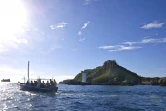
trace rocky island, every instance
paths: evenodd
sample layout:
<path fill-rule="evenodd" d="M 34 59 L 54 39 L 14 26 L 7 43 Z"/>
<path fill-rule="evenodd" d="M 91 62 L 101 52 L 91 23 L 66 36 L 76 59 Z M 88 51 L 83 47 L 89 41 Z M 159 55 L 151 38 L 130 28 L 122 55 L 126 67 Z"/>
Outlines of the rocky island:
<path fill-rule="evenodd" d="M 140 76 L 137 74 L 117 64 L 118 63 L 114 60 L 106 60 L 102 66 L 99 66 L 93 69 L 87 69 L 83 71 L 76 75 L 74 79 L 69 80 L 65 80 L 60 83 L 75 85 L 81 85 L 85 84 L 90 85 L 135 85 L 139 84 L 146 85 L 166 85 L 166 78 L 153 77 L 153 78 L 148 77 L 144 77 Z M 82 83 L 82 73 L 86 73 L 86 83 Z"/>

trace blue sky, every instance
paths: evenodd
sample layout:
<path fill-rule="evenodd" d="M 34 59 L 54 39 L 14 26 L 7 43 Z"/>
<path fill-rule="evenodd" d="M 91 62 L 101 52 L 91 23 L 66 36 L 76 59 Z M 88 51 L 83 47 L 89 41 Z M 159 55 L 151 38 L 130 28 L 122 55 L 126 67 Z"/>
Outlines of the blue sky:
<path fill-rule="evenodd" d="M 8 0 L 5 0 L 0 2 L 0 30 L 1 28 L 0 37 L 0 78 L 10 78 L 17 81 L 27 74 L 27 61 L 30 60 L 30 76 L 34 78 L 38 76 L 51 78 L 52 76 L 59 81 L 66 79 L 72 78 L 81 71 L 85 69 L 91 69 L 103 65 L 104 61 L 109 60 L 116 60 L 118 64 L 142 76 L 149 77 L 153 77 L 157 76 L 161 77 L 166 76 L 166 17 L 165 13 L 166 7 L 166 0 L 153 0 L 149 1 L 141 0 L 69 0 L 35 0 L 20 1 L 18 0 L 12 3 Z"/>

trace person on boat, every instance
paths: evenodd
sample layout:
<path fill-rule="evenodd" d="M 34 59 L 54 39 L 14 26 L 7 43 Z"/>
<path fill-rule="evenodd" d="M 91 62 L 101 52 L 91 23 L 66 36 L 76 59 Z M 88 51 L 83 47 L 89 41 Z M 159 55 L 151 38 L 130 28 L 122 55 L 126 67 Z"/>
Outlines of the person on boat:
<path fill-rule="evenodd" d="M 28 82 L 27 80 L 26 85 L 29 85 L 29 81 Z"/>
<path fill-rule="evenodd" d="M 54 84 L 52 80 L 50 78 L 50 85 L 53 86 L 54 86 Z"/>
<path fill-rule="evenodd" d="M 49 81 L 47 81 L 46 86 L 46 87 L 50 87 Z"/>
<path fill-rule="evenodd" d="M 38 82 L 36 80 L 34 86 L 37 87 Z"/>
<path fill-rule="evenodd" d="M 34 84 L 32 80 L 30 84 L 32 87 Z"/>
<path fill-rule="evenodd" d="M 34 81 L 34 85 L 32 86 L 37 86 L 36 81 Z"/>
<path fill-rule="evenodd" d="M 35 86 L 36 82 L 35 80 L 33 86 Z"/>
<path fill-rule="evenodd" d="M 57 84 L 54 78 L 54 86 L 58 85 Z"/>
<path fill-rule="evenodd" d="M 41 79 L 39 79 L 41 78 L 37 79 L 37 87 L 40 88 L 41 83 Z"/>
<path fill-rule="evenodd" d="M 45 85 L 44 80 L 41 85 L 42 88 L 45 88 L 46 84 Z"/>

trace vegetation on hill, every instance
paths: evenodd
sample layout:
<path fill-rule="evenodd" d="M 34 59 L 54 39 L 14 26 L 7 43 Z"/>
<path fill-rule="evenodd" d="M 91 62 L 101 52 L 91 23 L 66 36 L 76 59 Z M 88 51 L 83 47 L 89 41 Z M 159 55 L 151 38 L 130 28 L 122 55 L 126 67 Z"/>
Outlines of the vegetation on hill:
<path fill-rule="evenodd" d="M 131 71 L 117 64 L 115 60 L 106 60 L 102 66 L 99 66 L 93 69 L 87 69 L 83 71 L 76 75 L 74 79 L 70 80 L 64 80 L 63 83 L 68 84 L 84 84 L 80 81 L 82 81 L 82 73 L 86 73 L 86 84 L 97 84 L 114 85 L 130 85 L 143 84 L 162 85 L 166 85 L 166 79 L 164 78 L 155 77 L 153 78 L 146 77 L 142 77 Z"/>
<path fill-rule="evenodd" d="M 130 71 L 123 67 L 118 65 L 115 60 L 109 60 L 105 62 L 104 62 L 103 66 L 99 66 L 93 69 L 89 69 L 82 71 L 78 74 L 75 76 L 74 81 L 76 81 L 81 82 L 82 78 L 82 73 L 86 73 L 87 75 L 87 83 L 96 84 L 138 84 L 136 83 L 140 82 L 140 78 L 137 74 Z"/>

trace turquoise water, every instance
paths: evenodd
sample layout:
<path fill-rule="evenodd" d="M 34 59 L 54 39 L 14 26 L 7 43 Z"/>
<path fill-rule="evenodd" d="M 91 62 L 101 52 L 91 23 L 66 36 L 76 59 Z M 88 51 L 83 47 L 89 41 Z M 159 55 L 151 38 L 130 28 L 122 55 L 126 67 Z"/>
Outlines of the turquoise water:
<path fill-rule="evenodd" d="M 18 84 L 10 83 L 1 83 L 0 86 L 0 110 L 13 111 L 29 111 L 27 110 L 36 111 L 145 111 L 166 111 L 166 87 L 156 86 L 121 86 L 101 86 L 97 85 L 95 86 L 91 85 L 87 86 L 61 85 L 58 85 L 59 89 L 57 93 L 46 93 L 48 94 L 42 93 L 33 93 L 21 91 L 20 92 Z"/>

